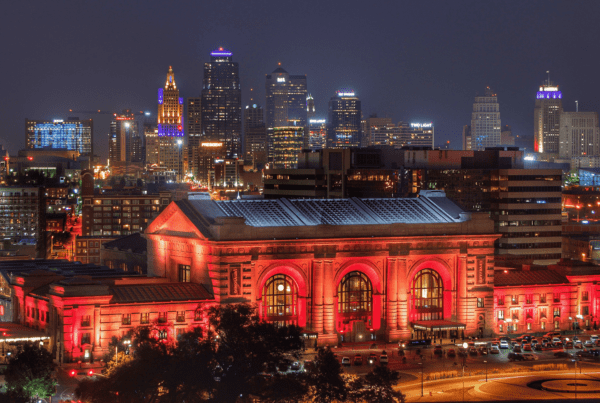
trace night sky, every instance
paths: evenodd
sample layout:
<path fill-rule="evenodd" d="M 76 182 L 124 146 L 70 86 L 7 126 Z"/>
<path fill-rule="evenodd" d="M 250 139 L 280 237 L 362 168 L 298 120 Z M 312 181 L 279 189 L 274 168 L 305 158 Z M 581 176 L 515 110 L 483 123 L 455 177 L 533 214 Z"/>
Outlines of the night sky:
<path fill-rule="evenodd" d="M 106 159 L 110 115 L 69 114 L 68 109 L 120 111 L 125 108 L 157 114 L 156 90 L 163 85 L 170 64 L 182 96 L 200 96 L 204 64 L 212 50 L 222 45 L 233 52 L 233 60 L 239 63 L 244 105 L 250 102 L 250 88 L 254 88 L 254 102 L 264 106 L 265 76 L 281 64 L 291 74 L 307 74 L 308 90 L 315 98 L 317 114 L 326 117 L 328 99 L 341 87 L 355 88 L 365 117 L 372 113 L 410 122 L 435 122 L 436 145 L 451 140 L 451 148 L 461 148 L 462 125 L 469 124 L 473 97 L 489 85 L 498 93 L 502 123 L 512 125 L 513 134 L 531 136 L 533 131 L 533 109 L 537 89 L 550 69 L 551 79 L 560 85 L 565 110 L 575 110 L 575 100 L 579 100 L 580 110 L 599 111 L 600 41 L 600 1 L 358 1 L 354 0 L 286 1 L 153 1 L 4 1 L 0 21 L 3 91 L 0 103 L 1 128 L 0 143 L 13 154 L 25 146 L 25 119 L 51 119 L 75 116 L 95 119 L 95 151 Z"/>

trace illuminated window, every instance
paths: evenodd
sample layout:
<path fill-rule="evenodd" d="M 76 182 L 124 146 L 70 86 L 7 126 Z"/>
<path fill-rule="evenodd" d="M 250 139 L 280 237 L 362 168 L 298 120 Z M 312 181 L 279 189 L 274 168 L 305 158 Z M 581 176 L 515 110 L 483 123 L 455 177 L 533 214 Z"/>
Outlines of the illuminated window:
<path fill-rule="evenodd" d="M 555 307 L 554 310 L 554 317 L 560 317 L 560 309 L 559 307 Z"/>
<path fill-rule="evenodd" d="M 131 314 L 123 314 L 122 317 L 122 325 L 131 325 Z"/>
<path fill-rule="evenodd" d="M 533 296 L 532 294 L 528 294 L 527 296 L 526 294 L 526 304 L 532 304 L 533 302 Z"/>
<path fill-rule="evenodd" d="M 546 294 L 540 294 L 540 303 L 546 303 Z"/>
<path fill-rule="evenodd" d="M 504 295 L 500 295 L 502 296 L 498 296 L 498 300 L 497 303 L 499 306 L 503 306 L 504 304 L 505 299 Z"/>
<path fill-rule="evenodd" d="M 91 324 L 91 319 L 90 315 L 84 315 L 86 316 L 82 316 L 81 321 L 81 326 L 84 327 L 89 327 Z"/>
<path fill-rule="evenodd" d="M 484 308 L 484 298 L 477 298 L 477 308 Z"/>
<path fill-rule="evenodd" d="M 197 309 L 194 313 L 194 321 L 201 321 L 202 319 L 202 311 L 201 309 Z"/>
<path fill-rule="evenodd" d="M 185 311 L 178 311 L 176 317 L 176 321 L 179 322 L 185 322 Z"/>
<path fill-rule="evenodd" d="M 511 304 L 515 305 L 518 304 L 518 295 L 513 295 L 511 298 Z"/>
<path fill-rule="evenodd" d="M 541 330 L 545 330 L 546 328 L 546 322 L 544 321 L 542 322 L 541 323 Z"/>
<path fill-rule="evenodd" d="M 167 339 L 167 331 L 165 330 L 161 330 L 158 332 L 158 336 L 159 340 L 162 340 Z"/>
<path fill-rule="evenodd" d="M 531 322 L 528 322 L 527 325 L 527 329 L 528 331 L 532 330 L 532 326 Z"/>
<path fill-rule="evenodd" d="M 188 265 L 179 265 L 179 281 L 182 282 L 190 282 L 191 280 L 191 267 Z"/>
<path fill-rule="evenodd" d="M 412 307 L 416 314 L 415 316 L 416 320 L 438 320 L 443 319 L 443 287 L 442 280 L 438 273 L 431 269 L 423 269 L 416 274 L 412 287 Z"/>
<path fill-rule="evenodd" d="M 499 324 L 499 331 L 500 333 L 503 332 L 503 324 Z"/>
<path fill-rule="evenodd" d="M 140 324 L 148 324 L 149 322 L 149 313 L 141 313 L 140 322 Z"/>
<path fill-rule="evenodd" d="M 281 274 L 277 274 L 267 280 L 262 291 L 262 298 L 264 309 L 264 319 L 268 321 L 275 322 L 282 324 L 297 324 L 297 288 L 293 279 L 288 276 Z"/>
<path fill-rule="evenodd" d="M 499 310 L 498 313 L 498 319 L 503 320 L 504 318 L 504 310 Z"/>
<path fill-rule="evenodd" d="M 554 321 L 554 326 L 555 330 L 559 330 L 560 328 L 560 322 L 558 321 Z"/>
<path fill-rule="evenodd" d="M 167 313 L 165 312 L 159 312 L 158 317 L 158 323 L 166 323 L 167 321 Z"/>

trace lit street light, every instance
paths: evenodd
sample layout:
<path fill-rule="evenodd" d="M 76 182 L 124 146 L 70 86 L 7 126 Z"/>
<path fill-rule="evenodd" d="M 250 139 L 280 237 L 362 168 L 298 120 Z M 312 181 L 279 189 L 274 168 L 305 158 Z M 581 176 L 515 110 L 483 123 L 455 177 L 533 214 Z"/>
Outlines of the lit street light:
<path fill-rule="evenodd" d="M 466 357 L 466 350 L 468 347 L 468 343 L 464 341 L 463 345 L 462 345 L 465 350 L 465 354 L 463 357 L 462 373 L 463 387 L 463 403 L 465 400 L 465 396 L 464 383 L 465 385 L 464 378 L 464 372 Z"/>
<path fill-rule="evenodd" d="M 486 378 L 486 382 L 488 382 L 487 367 L 487 360 L 482 361 L 485 363 Z"/>
<path fill-rule="evenodd" d="M 424 395 L 424 385 L 423 381 L 424 377 L 423 373 L 424 367 L 423 362 L 420 362 L 419 364 L 421 367 L 421 397 L 425 396 Z"/>

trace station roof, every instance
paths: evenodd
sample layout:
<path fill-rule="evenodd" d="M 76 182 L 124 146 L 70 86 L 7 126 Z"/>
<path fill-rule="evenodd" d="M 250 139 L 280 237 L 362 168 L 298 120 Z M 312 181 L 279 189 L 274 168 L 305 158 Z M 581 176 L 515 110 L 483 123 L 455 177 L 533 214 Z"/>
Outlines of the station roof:
<path fill-rule="evenodd" d="M 218 217 L 243 217 L 247 226 L 256 227 L 313 226 L 324 224 L 333 225 L 414 224 L 453 223 L 467 221 L 469 217 L 458 206 L 445 197 L 444 193 L 432 193 L 416 198 L 391 198 L 371 199 L 367 198 L 329 199 L 309 199 L 239 200 L 226 201 L 194 200 L 175 202 L 184 210 L 192 209 L 211 222 Z"/>
<path fill-rule="evenodd" d="M 110 291 L 114 296 L 111 300 L 111 304 L 128 303 L 160 302 L 200 300 L 205 300 L 212 299 L 212 295 L 200 284 L 192 283 L 159 283 L 157 284 L 143 284 L 121 285 L 111 286 Z"/>
<path fill-rule="evenodd" d="M 534 285 L 566 284 L 570 282 L 569 281 L 566 276 L 554 270 L 543 269 L 541 270 L 509 270 L 505 271 L 499 270 L 495 271 L 494 278 L 494 284 L 496 287 L 509 286 Z"/>

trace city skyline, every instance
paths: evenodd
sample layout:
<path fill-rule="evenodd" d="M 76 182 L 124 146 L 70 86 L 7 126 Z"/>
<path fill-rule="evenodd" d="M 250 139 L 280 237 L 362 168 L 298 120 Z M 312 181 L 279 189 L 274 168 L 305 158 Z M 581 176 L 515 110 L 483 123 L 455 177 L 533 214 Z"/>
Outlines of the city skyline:
<path fill-rule="evenodd" d="M 498 7 L 477 8 L 469 0 L 430 8 L 427 3 L 390 5 L 382 8 L 338 7 L 339 3 L 306 3 L 297 12 L 307 22 L 303 35 L 287 36 L 295 28 L 278 19 L 278 7 L 254 7 L 237 1 L 227 5 L 227 14 L 216 4 L 203 6 L 200 18 L 196 4 L 183 3 L 167 8 L 160 17 L 152 8 L 108 2 L 85 9 L 100 18 L 118 12 L 114 28 L 94 22 L 85 26 L 84 8 L 50 5 L 40 2 L 30 8 L 12 3 L 6 13 L 15 16 L 3 28 L 24 33 L 19 40 L 2 45 L 11 62 L 2 67 L 13 79 L 8 81 L 6 90 L 11 96 L 0 101 L 7 120 L 0 137 L 0 141 L 12 154 L 24 147 L 23 118 L 40 119 L 69 118 L 69 110 L 104 110 L 115 112 L 125 109 L 154 111 L 155 88 L 162 82 L 165 68 L 173 64 L 184 98 L 197 96 L 202 86 L 202 65 L 209 60 L 210 52 L 220 46 L 231 50 L 240 66 L 242 105 L 249 104 L 251 87 L 255 102 L 264 105 L 263 77 L 280 61 L 287 70 L 308 75 L 308 91 L 314 98 L 318 116 L 325 116 L 330 94 L 343 87 L 353 87 L 362 102 L 365 116 L 375 113 L 400 121 L 433 121 L 436 127 L 436 146 L 451 140 L 450 148 L 459 148 L 462 127 L 469 122 L 473 98 L 488 85 L 497 91 L 503 122 L 512 126 L 514 134 L 531 137 L 533 133 L 533 110 L 537 90 L 550 70 L 552 80 L 561 83 L 565 111 L 575 111 L 575 100 L 579 100 L 580 111 L 596 111 L 600 103 L 592 82 L 597 59 L 594 40 L 599 29 L 593 22 L 593 10 L 600 6 L 575 7 L 566 2 L 514 2 L 506 2 Z M 105 138 L 109 131 L 110 115 L 79 115 L 80 119 L 93 118 L 96 134 L 95 151 L 104 158 L 109 153 Z M 349 30 L 347 39 L 357 46 L 345 47 L 330 31 L 331 14 L 356 23 L 361 28 Z M 132 47 L 126 44 L 114 46 L 118 38 L 130 38 L 139 57 L 131 57 Z M 407 15 L 399 31 L 391 30 L 398 15 Z M 53 50 L 59 47 L 80 50 L 63 54 Z M 18 16 L 27 16 L 24 27 L 17 27 Z M 163 18 L 166 29 L 153 29 Z M 42 30 L 53 32 L 47 37 L 39 35 Z"/>

